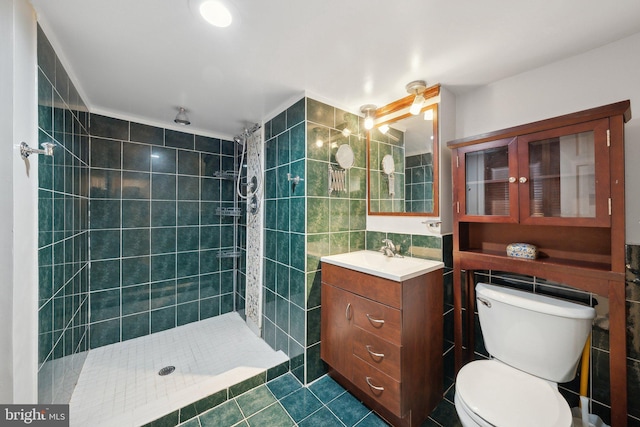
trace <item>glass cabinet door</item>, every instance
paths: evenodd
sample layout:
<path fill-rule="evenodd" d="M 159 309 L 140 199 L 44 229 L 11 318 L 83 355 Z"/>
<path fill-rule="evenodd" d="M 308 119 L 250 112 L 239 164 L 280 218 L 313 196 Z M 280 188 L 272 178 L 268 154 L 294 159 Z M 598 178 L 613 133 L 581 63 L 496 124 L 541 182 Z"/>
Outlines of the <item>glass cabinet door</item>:
<path fill-rule="evenodd" d="M 608 192 L 607 180 L 597 178 L 609 174 L 608 153 L 606 149 L 606 132 L 608 125 L 607 119 L 520 137 L 518 146 L 520 197 L 527 200 L 521 200 L 520 209 L 523 223 L 538 223 L 540 219 L 549 224 L 555 218 L 561 223 L 569 219 L 582 221 L 582 225 L 601 220 L 608 221 Z"/>
<path fill-rule="evenodd" d="M 514 189 L 512 185 L 515 179 L 515 171 L 511 170 L 513 162 L 510 162 L 510 153 L 515 147 L 515 139 L 492 142 L 486 149 L 470 151 L 461 150 L 465 179 L 464 195 L 458 199 L 462 201 L 461 212 L 464 216 L 475 217 L 489 216 L 493 217 L 500 216 L 517 221 L 517 192 L 513 194 Z"/>

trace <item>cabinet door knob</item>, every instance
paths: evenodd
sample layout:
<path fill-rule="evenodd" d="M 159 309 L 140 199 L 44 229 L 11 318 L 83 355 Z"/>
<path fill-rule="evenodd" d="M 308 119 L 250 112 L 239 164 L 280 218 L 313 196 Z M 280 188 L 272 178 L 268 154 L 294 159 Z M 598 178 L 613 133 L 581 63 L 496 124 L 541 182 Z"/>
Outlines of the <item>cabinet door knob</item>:
<path fill-rule="evenodd" d="M 525 177 L 520 177 L 519 180 L 520 183 L 525 183 L 527 182 L 527 178 Z"/>
<path fill-rule="evenodd" d="M 514 183 L 516 182 L 516 178 L 514 177 L 509 177 L 508 181 L 510 182 L 508 183 Z"/>
<path fill-rule="evenodd" d="M 350 320 L 351 316 L 351 305 L 352 304 L 348 303 L 345 312 L 345 316 L 347 320 Z"/>
<path fill-rule="evenodd" d="M 384 391 L 384 387 L 374 386 L 371 382 L 371 377 L 367 377 L 369 376 L 365 377 L 367 383 L 373 390 L 380 391 L 380 392 Z"/>
<path fill-rule="evenodd" d="M 385 321 L 381 319 L 376 319 L 372 317 L 368 314 L 366 314 L 366 316 L 370 322 L 379 324 L 381 325 L 385 323 Z"/>
<path fill-rule="evenodd" d="M 366 345 L 366 348 L 369 353 L 373 356 L 379 358 L 384 358 L 384 354 L 382 353 L 377 353 L 372 351 L 370 345 Z"/>

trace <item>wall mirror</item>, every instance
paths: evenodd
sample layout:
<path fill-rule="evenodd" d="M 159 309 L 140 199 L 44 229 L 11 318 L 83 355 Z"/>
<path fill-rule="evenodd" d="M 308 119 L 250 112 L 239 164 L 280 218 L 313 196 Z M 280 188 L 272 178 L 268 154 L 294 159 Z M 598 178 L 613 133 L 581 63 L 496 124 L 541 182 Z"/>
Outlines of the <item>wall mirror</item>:
<path fill-rule="evenodd" d="M 368 197 L 368 215 L 439 216 L 438 177 L 438 128 L 437 121 L 438 113 L 439 85 L 425 89 L 424 96 L 426 100 L 419 114 L 413 115 L 408 111 L 416 96 L 410 95 L 376 110 L 374 128 L 367 132 L 369 192 Z"/>

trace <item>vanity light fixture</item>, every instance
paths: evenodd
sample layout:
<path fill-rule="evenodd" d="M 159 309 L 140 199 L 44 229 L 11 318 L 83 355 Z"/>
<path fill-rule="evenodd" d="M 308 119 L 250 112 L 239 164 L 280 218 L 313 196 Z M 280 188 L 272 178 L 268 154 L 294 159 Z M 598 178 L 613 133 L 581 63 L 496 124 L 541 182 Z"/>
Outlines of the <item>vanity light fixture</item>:
<path fill-rule="evenodd" d="M 222 28 L 227 27 L 232 23 L 232 15 L 228 9 L 221 1 L 215 0 L 204 0 L 198 7 L 200 13 L 205 20 L 211 25 Z"/>
<path fill-rule="evenodd" d="M 374 119 L 375 111 L 377 108 L 375 105 L 371 104 L 366 104 L 361 107 L 360 110 L 365 116 L 364 121 L 364 127 L 367 131 L 368 130 L 372 129 L 374 124 Z"/>
<path fill-rule="evenodd" d="M 417 80 L 411 82 L 406 85 L 406 89 L 408 93 L 416 95 L 415 96 L 414 100 L 409 110 L 412 115 L 419 115 L 424 103 L 425 99 L 423 94 L 426 89 L 426 82 L 422 80 Z"/>
<path fill-rule="evenodd" d="M 186 114 L 186 110 L 182 107 L 179 107 L 179 111 L 174 120 L 175 123 L 182 125 L 190 125 L 191 123 Z"/>

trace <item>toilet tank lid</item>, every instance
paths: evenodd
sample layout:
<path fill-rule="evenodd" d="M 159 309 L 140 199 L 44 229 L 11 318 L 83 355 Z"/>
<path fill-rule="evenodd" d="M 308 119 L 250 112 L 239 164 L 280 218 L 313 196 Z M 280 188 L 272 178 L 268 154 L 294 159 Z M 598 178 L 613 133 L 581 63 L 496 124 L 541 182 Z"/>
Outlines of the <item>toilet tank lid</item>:
<path fill-rule="evenodd" d="M 501 302 L 513 306 L 533 311 L 556 316 L 578 319 L 591 319 L 595 318 L 595 311 L 592 307 L 547 296 L 505 287 L 482 283 L 478 283 L 476 287 L 476 297 L 482 297 L 487 299 Z"/>

